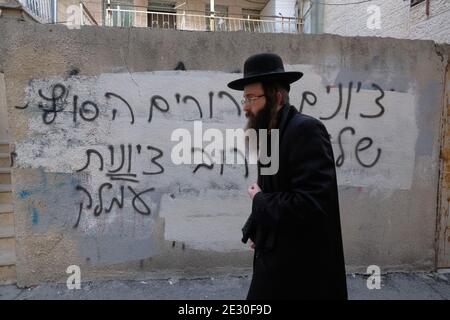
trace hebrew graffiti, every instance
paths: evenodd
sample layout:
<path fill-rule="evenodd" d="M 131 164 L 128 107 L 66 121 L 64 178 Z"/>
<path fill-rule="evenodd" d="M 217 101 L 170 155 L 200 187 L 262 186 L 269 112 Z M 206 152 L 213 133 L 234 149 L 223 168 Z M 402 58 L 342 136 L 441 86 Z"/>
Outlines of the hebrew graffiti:
<path fill-rule="evenodd" d="M 170 156 L 170 132 L 178 128 L 192 128 L 194 121 L 200 121 L 206 126 L 224 131 L 229 127 L 242 128 L 245 123 L 239 101 L 241 93 L 226 91 L 226 80 L 216 83 L 207 77 L 202 81 L 184 71 L 182 75 L 161 75 L 153 79 L 153 75 L 136 76 L 133 82 L 142 87 L 134 87 L 118 75 L 109 76 L 102 79 L 71 79 L 63 81 L 37 81 L 33 83 L 22 106 L 16 106 L 17 113 L 40 115 L 33 120 L 33 128 L 41 133 L 50 132 L 60 139 L 67 139 L 77 150 L 69 157 L 52 145 L 52 138 L 45 140 L 31 136 L 27 145 L 20 146 L 14 155 L 14 165 L 20 166 L 32 157 L 32 165 L 51 166 L 51 170 L 67 170 L 64 163 L 75 161 L 70 167 L 73 173 L 95 175 L 95 183 L 88 181 L 78 183 L 73 187 L 80 200 L 76 203 L 70 224 L 77 230 L 85 219 L 98 219 L 126 209 L 128 214 L 151 218 L 155 213 L 152 194 L 170 192 L 167 188 L 171 183 L 177 185 L 179 179 L 188 185 L 184 190 L 195 190 L 195 194 L 200 194 L 198 188 L 208 188 L 205 181 L 216 187 L 226 182 L 226 190 L 237 190 L 246 184 L 252 173 L 247 155 L 240 149 L 217 148 L 213 155 L 202 142 L 187 149 L 191 156 L 201 155 L 202 162 L 189 165 L 187 169 L 175 169 Z M 341 183 L 358 186 L 379 183 L 386 187 L 409 188 L 411 171 L 402 163 L 404 154 L 397 153 L 399 144 L 407 145 L 414 150 L 415 127 L 408 127 L 406 140 L 393 124 L 413 98 L 410 94 L 387 91 L 384 83 L 350 80 L 331 83 L 304 80 L 304 85 L 293 86 L 290 93 L 291 101 L 300 112 L 320 119 L 328 129 L 334 149 L 335 161 Z M 238 166 L 224 162 L 216 163 L 212 160 L 218 151 L 223 159 L 231 154 L 243 160 Z M 51 150 L 58 156 L 42 158 Z M 157 184 L 161 181 L 167 181 L 165 188 Z M 396 103 L 403 99 L 408 102 L 400 106 Z M 27 149 L 28 156 L 22 155 Z M 189 187 L 190 182 L 197 186 Z M 415 122 L 409 121 L 408 126 Z"/>
<path fill-rule="evenodd" d="M 38 89 L 38 95 L 41 99 L 36 106 L 31 106 L 29 102 L 22 106 L 16 106 L 15 108 L 21 110 L 36 107 L 42 112 L 42 120 L 44 124 L 49 125 L 53 124 L 60 113 L 71 113 L 73 122 L 78 123 L 80 117 L 83 121 L 91 122 L 95 121 L 100 115 L 100 102 L 96 102 L 89 100 L 83 100 L 79 95 L 75 94 L 70 98 L 70 89 L 61 83 L 56 83 L 50 87 L 48 94 L 42 89 Z M 105 105 L 113 104 L 114 106 L 111 111 L 111 121 L 117 120 L 118 106 L 126 110 L 130 119 L 130 125 L 135 124 L 135 111 L 129 102 L 123 96 L 113 92 L 105 92 L 103 96 L 104 100 L 101 102 Z M 172 109 L 167 97 L 159 95 L 154 95 L 150 97 L 149 102 L 147 122 L 151 123 L 155 111 L 166 113 Z M 182 95 L 179 93 L 174 93 L 176 104 L 188 106 L 198 112 L 198 118 L 190 120 L 204 119 L 204 115 L 203 108 L 196 97 L 189 95 Z M 225 100 L 230 103 L 230 107 L 235 107 L 237 115 L 239 118 L 242 112 L 239 104 L 235 98 L 229 93 L 225 91 L 218 91 L 216 99 Z M 212 91 L 208 91 L 209 103 L 208 108 L 209 112 L 208 117 L 213 119 L 214 100 L 216 93 Z"/>

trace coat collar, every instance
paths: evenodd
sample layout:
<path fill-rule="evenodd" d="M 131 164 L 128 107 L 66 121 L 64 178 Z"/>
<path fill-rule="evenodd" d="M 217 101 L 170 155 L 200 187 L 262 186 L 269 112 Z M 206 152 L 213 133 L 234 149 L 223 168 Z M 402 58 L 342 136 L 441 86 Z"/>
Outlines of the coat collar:
<path fill-rule="evenodd" d="M 296 108 L 290 105 L 286 104 L 279 110 L 278 119 L 278 128 L 280 132 L 279 133 L 280 141 L 286 128 L 290 120 L 293 116 L 294 114 L 298 112 Z"/>

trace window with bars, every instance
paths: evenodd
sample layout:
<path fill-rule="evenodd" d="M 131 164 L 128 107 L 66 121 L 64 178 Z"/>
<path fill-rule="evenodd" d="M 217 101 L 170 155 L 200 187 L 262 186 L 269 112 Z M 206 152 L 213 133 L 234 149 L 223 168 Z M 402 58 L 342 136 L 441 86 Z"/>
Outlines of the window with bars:
<path fill-rule="evenodd" d="M 176 13 L 176 8 L 175 10 L 176 3 L 162 3 L 150 2 L 148 9 L 150 11 L 147 16 L 148 27 L 155 28 L 172 29 L 176 29 L 177 23 L 177 17 L 172 14 Z"/>
<path fill-rule="evenodd" d="M 134 10 L 134 0 L 121 0 L 119 1 L 115 1 L 111 3 L 110 9 L 113 9 L 110 19 L 111 19 L 112 26 L 125 27 L 132 27 L 134 22 L 134 14 L 130 11 Z"/>

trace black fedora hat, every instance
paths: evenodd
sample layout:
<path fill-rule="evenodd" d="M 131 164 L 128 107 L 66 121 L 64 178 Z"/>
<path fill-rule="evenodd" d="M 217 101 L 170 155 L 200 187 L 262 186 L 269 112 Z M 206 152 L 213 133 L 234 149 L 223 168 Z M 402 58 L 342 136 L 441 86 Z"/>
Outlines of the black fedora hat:
<path fill-rule="evenodd" d="M 274 81 L 279 82 L 285 85 L 289 88 L 289 84 L 290 84 L 298 80 L 303 76 L 302 72 L 285 72 L 281 57 L 272 53 L 262 53 L 251 56 L 244 62 L 244 74 L 243 78 L 232 81 L 227 84 L 229 88 L 242 91 L 246 85 L 258 82 L 270 82 Z"/>

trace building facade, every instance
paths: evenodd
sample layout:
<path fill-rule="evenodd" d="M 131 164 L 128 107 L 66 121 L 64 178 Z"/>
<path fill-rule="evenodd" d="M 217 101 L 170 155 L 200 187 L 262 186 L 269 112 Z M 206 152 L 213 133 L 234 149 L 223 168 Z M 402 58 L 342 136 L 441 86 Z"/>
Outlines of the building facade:
<path fill-rule="evenodd" d="M 262 32 L 285 32 L 296 33 L 300 29 L 295 14 L 295 0 L 269 0 L 249 1 L 227 0 L 191 0 L 181 1 L 159 0 L 86 0 L 83 4 L 83 10 L 89 12 L 96 24 L 108 26 L 127 27 L 143 27 L 199 31 L 239 31 Z M 65 23 L 73 13 L 73 6 L 78 6 L 80 2 L 76 0 L 59 0 L 57 20 L 61 23 Z"/>
<path fill-rule="evenodd" d="M 450 43 L 450 1 L 446 0 L 383 0 L 363 1 L 345 0 L 341 1 L 333 0 L 297 0 L 297 16 L 302 17 L 305 22 L 305 33 L 327 33 L 348 36 L 373 36 L 411 39 L 434 40 L 441 43 Z"/>

